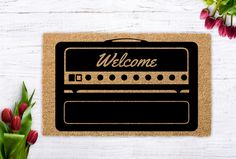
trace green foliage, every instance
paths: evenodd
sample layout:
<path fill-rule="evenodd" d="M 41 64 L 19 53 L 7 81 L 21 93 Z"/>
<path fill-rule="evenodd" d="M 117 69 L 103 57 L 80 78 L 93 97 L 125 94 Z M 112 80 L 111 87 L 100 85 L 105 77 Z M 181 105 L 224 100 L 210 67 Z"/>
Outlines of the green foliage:
<path fill-rule="evenodd" d="M 216 4 L 216 8 L 220 15 L 236 15 L 236 0 L 204 0 L 205 3 L 209 6 L 214 4 L 215 2 Z"/>
<path fill-rule="evenodd" d="M 19 115 L 19 109 L 20 105 L 24 102 L 28 104 L 28 107 L 23 114 L 21 120 L 21 128 L 18 133 L 12 133 L 8 125 L 1 121 L 0 122 L 0 159 L 27 159 L 29 149 L 29 145 L 27 144 L 26 139 L 28 134 L 31 129 L 32 123 L 31 109 L 35 104 L 35 102 L 31 103 L 35 92 L 34 90 L 33 92 L 30 97 L 29 97 L 27 89 L 24 82 L 23 82 L 21 94 L 21 100 L 15 104 L 13 115 Z"/>
<path fill-rule="evenodd" d="M 27 136 L 29 132 L 31 129 L 32 122 L 31 111 L 31 107 L 29 106 L 25 111 L 22 117 L 21 124 L 21 128 L 19 132 L 17 133 L 22 134 L 23 134 Z"/>
<path fill-rule="evenodd" d="M 234 0 L 222 0 L 224 1 L 219 1 L 219 5 L 218 5 L 219 7 L 218 8 L 219 14 L 222 14 L 220 15 L 225 14 L 229 14 L 229 12 L 234 13 L 236 10 L 236 3 L 235 3 L 236 1 Z"/>
<path fill-rule="evenodd" d="M 222 3 L 220 4 L 225 5 L 230 1 L 232 0 L 217 0 L 217 3 Z"/>
<path fill-rule="evenodd" d="M 3 141 L 4 135 L 4 133 L 8 133 L 9 130 L 8 127 L 4 122 L 0 121 L 0 159 L 4 159 L 5 157 L 4 147 L 3 143 L 4 139 Z"/>
<path fill-rule="evenodd" d="M 213 4 L 214 2 L 214 0 L 204 0 L 204 1 L 208 6 Z"/>
<path fill-rule="evenodd" d="M 19 115 L 19 108 L 21 104 L 25 102 L 26 103 L 28 104 L 29 100 L 28 102 L 28 92 L 24 82 L 23 83 L 21 97 L 21 99 L 19 103 L 17 104 L 15 104 L 14 115 Z"/>
<path fill-rule="evenodd" d="M 10 133 L 4 133 L 3 139 L 3 143 L 5 152 L 5 155 L 7 159 L 22 159 L 18 157 L 18 153 L 23 149 L 25 148 L 23 146 L 25 135 L 14 134 Z"/>
<path fill-rule="evenodd" d="M 32 99 L 34 95 L 35 91 L 36 90 L 34 90 L 29 99 L 27 104 L 32 106 L 31 107 L 33 106 L 31 105 L 32 103 Z"/>
<path fill-rule="evenodd" d="M 236 0 L 218 0 L 217 3 L 217 10 L 218 10 L 220 15 L 236 15 Z"/>

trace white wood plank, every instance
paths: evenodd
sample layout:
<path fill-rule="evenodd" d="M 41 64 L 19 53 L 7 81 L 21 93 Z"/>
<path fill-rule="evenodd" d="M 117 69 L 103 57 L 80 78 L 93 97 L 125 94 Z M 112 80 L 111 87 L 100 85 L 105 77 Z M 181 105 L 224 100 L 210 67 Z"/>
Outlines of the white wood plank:
<path fill-rule="evenodd" d="M 3 13 L 39 13 L 46 12 L 50 13 L 59 12 L 77 13 L 81 12 L 90 13 L 113 12 L 111 13 L 120 12 L 160 12 L 175 11 L 175 12 L 184 10 L 186 11 L 195 10 L 199 6 L 205 6 L 197 0 L 192 1 L 184 0 L 179 1 L 175 0 L 162 1 L 158 0 L 120 0 L 116 1 L 104 0 L 66 0 L 68 1 L 62 0 L 50 0 L 46 1 L 46 0 L 42 1 L 32 0 L 2 0 L 0 3 L 0 12 Z"/>
<path fill-rule="evenodd" d="M 36 159 L 68 158 L 97 159 L 121 159 L 126 158 L 141 159 L 145 158 L 150 159 L 168 159 L 173 158 L 177 159 L 226 158 L 236 158 L 236 129 L 235 125 L 236 121 L 236 103 L 235 99 L 236 93 L 236 40 L 230 40 L 218 37 L 216 30 L 212 31 L 208 31 L 204 29 L 204 22 L 199 19 L 199 13 L 204 6 L 201 1 L 175 0 L 164 1 L 152 0 L 121 0 L 117 1 L 103 0 L 89 0 L 85 1 L 79 0 L 43 0 L 39 1 L 33 0 L 1 0 L 0 6 L 0 110 L 5 106 L 12 106 L 19 97 L 21 81 L 25 80 L 31 92 L 35 87 L 37 89 L 35 97 L 37 104 L 33 111 L 33 128 L 40 132 L 40 136 L 36 145 L 32 146 L 29 158 Z M 213 98 L 212 136 L 203 138 L 191 137 L 50 137 L 42 136 L 41 85 L 42 34 L 45 32 L 161 32 L 177 32 L 212 33 L 212 40 Z"/>

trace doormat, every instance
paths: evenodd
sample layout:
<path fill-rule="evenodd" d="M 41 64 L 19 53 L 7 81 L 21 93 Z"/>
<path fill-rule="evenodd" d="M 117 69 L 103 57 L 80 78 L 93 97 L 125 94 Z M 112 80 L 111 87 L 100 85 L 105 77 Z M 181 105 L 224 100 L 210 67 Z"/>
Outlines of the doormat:
<path fill-rule="evenodd" d="M 148 34 L 144 33 L 140 34 L 110 33 L 82 33 L 72 34 L 46 33 L 43 38 L 43 135 L 52 135 L 107 136 L 156 136 L 160 135 L 169 136 L 210 136 L 211 126 L 211 39 L 209 34 Z"/>

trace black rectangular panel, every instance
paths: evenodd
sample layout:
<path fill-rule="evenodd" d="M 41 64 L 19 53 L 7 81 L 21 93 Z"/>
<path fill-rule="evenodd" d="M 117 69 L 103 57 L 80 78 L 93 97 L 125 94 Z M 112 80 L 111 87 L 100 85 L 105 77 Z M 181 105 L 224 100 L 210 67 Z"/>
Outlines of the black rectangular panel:
<path fill-rule="evenodd" d="M 125 124 L 136 123 L 149 124 L 153 123 L 154 124 L 187 124 L 189 120 L 189 103 L 184 101 L 180 102 L 172 101 L 139 101 L 76 101 L 71 102 L 66 102 L 64 105 L 64 118 L 66 123 L 89 124 L 100 124 L 98 123 L 105 124 L 114 123 Z M 143 108 L 145 103 L 145 109 Z"/>
<path fill-rule="evenodd" d="M 80 47 L 82 48 L 68 48 L 65 53 L 66 63 L 66 71 L 187 71 L 188 50 L 184 48 L 167 48 L 163 49 L 159 48 L 145 48 L 139 47 L 126 49 L 128 48 L 100 48 L 92 49 L 86 48 Z M 151 67 L 147 68 L 146 65 L 150 65 L 153 59 L 155 63 L 155 67 Z M 97 67 L 96 64 L 100 64 L 102 66 Z M 134 67 L 127 67 L 128 64 Z M 102 60 L 99 62 L 100 58 Z M 142 61 L 139 60 L 142 59 Z"/>
<path fill-rule="evenodd" d="M 55 88 L 56 96 L 56 128 L 60 131 L 192 131 L 196 129 L 198 125 L 198 45 L 192 42 L 61 42 L 56 45 L 56 90 Z M 111 59 L 117 52 L 116 58 L 121 59 L 127 51 L 129 53 L 126 58 L 131 60 L 138 59 L 157 59 L 157 67 L 129 67 L 113 67 L 111 65 L 97 67 L 97 63 L 101 54 L 106 53 L 111 55 Z M 105 84 L 104 80 L 110 80 L 111 71 L 114 75 L 119 83 L 114 80 Z M 103 75 L 103 80 L 97 80 L 100 70 Z M 138 79 L 134 82 L 133 76 L 141 74 Z M 129 75 L 122 79 L 122 75 L 127 73 Z M 91 84 L 88 80 L 97 82 Z M 163 73 L 166 76 L 157 76 Z M 125 84 L 126 80 L 130 82 Z M 173 81 L 177 81 L 178 85 Z M 130 124 L 123 124 L 128 122 Z M 140 82 L 138 80 L 144 80 Z"/>

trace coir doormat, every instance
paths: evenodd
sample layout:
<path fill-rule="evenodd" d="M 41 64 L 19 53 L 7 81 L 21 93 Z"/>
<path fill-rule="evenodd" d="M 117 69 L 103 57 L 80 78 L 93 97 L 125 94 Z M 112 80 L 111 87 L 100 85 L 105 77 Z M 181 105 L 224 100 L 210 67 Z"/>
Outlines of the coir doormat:
<path fill-rule="evenodd" d="M 44 34 L 43 42 L 43 135 L 92 135 L 105 136 L 136 135 L 145 136 L 168 135 L 181 136 L 185 135 L 200 136 L 206 136 L 210 134 L 211 126 L 211 60 L 210 52 L 211 42 L 210 35 L 204 34 L 123 34 L 91 33 L 65 34 Z"/>

